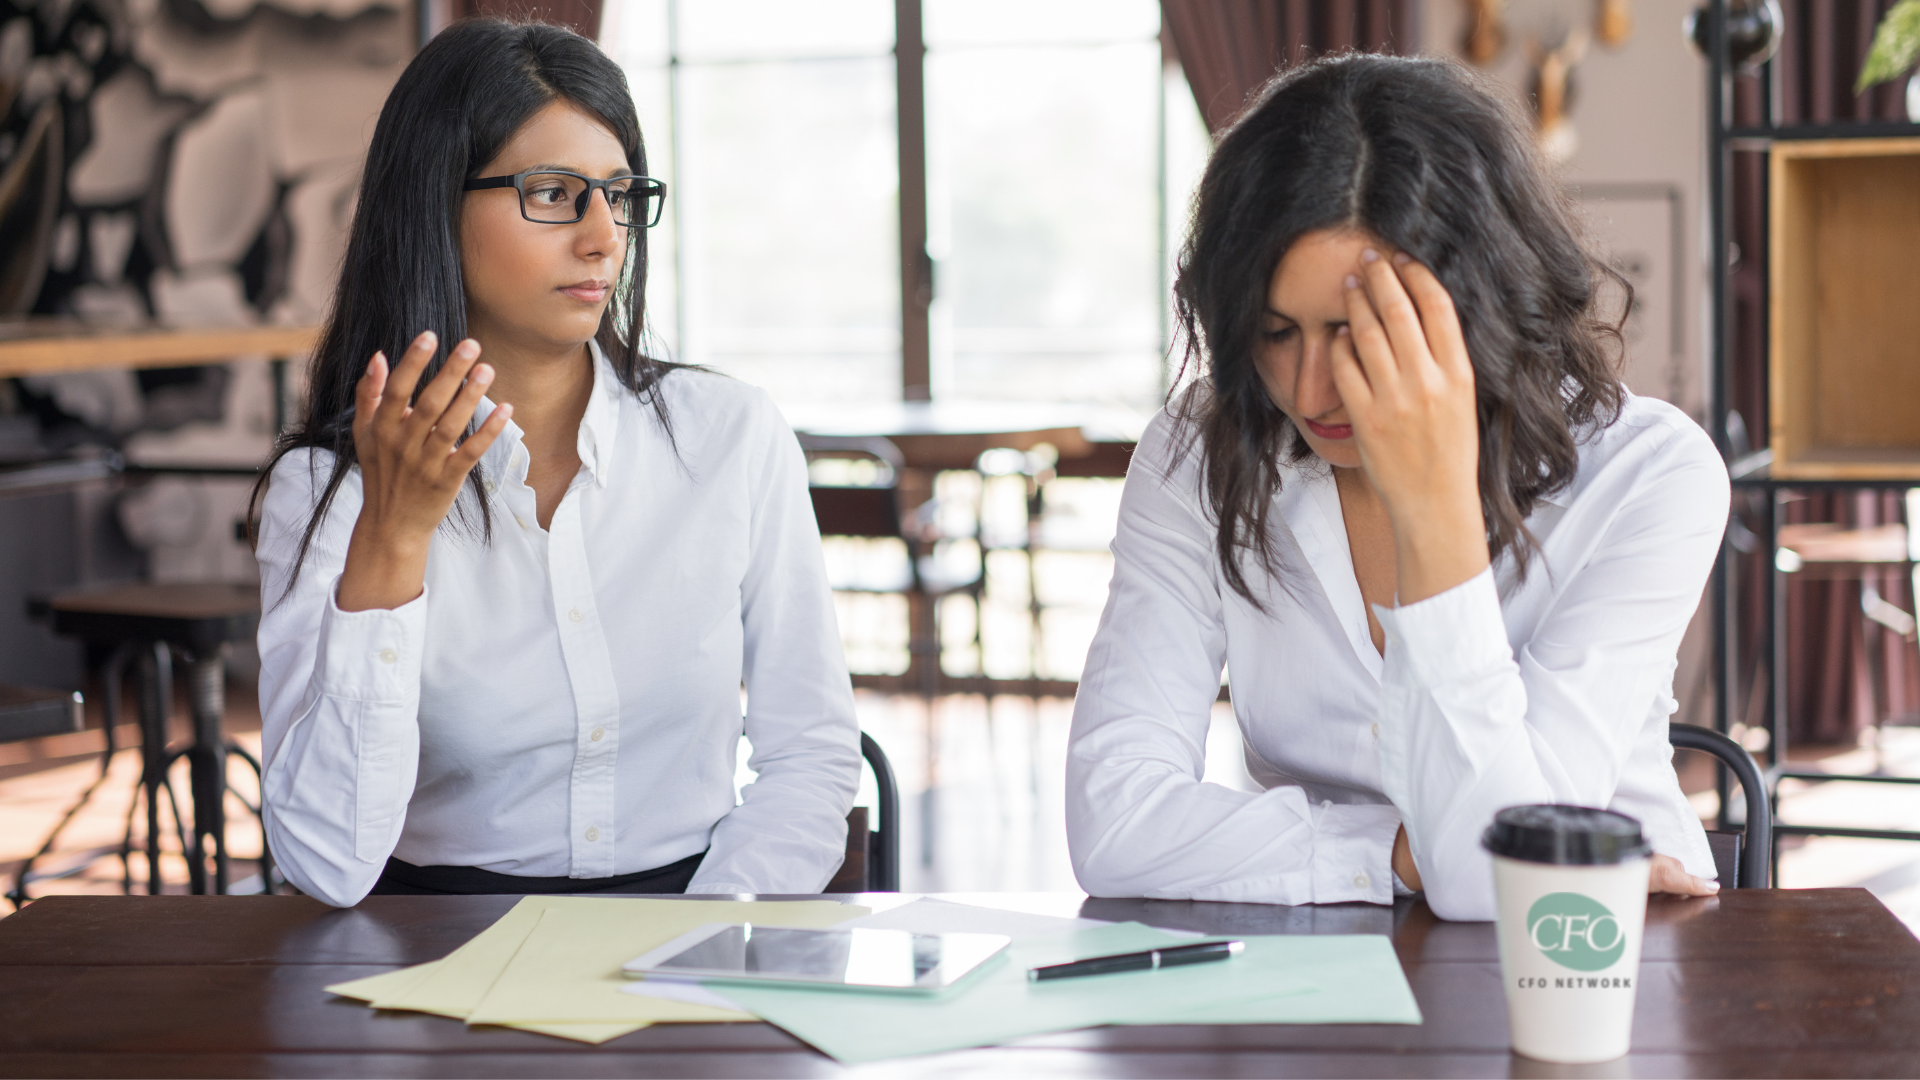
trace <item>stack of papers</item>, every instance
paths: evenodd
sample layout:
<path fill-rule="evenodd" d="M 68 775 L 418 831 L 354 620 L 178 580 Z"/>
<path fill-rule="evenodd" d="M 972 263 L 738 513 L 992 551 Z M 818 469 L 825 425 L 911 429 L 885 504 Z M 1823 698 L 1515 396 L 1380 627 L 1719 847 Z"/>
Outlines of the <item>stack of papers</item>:
<path fill-rule="evenodd" d="M 1388 939 L 1377 935 L 1245 936 L 1246 950 L 1232 960 L 1190 967 L 1030 983 L 1026 970 L 1046 964 L 1188 943 L 1194 936 L 1135 924 L 1059 918 L 922 899 L 874 915 L 864 908 L 830 902 L 685 901 L 563 896 L 526 898 L 491 928 L 443 960 L 327 988 L 379 1008 L 417 1010 L 597 1043 L 655 1023 L 766 1020 L 842 1062 L 855 1063 L 992 1044 L 1019 1037 L 1110 1024 L 1417 1023 L 1422 1018 Z M 997 933 L 1014 938 L 1003 961 L 940 996 L 920 996 L 809 987 L 635 980 L 621 971 L 624 962 L 705 923 L 740 923 L 799 928 L 872 927 L 927 933 Z"/>
<path fill-rule="evenodd" d="M 442 960 L 328 987 L 332 993 L 364 1001 L 374 1008 L 420 1011 L 462 1019 L 467 1023 L 509 1026 L 589 1043 L 603 1042 L 658 1022 L 735 1022 L 755 1020 L 754 1016 L 717 1005 L 620 993 L 632 980 L 619 969 L 624 962 L 701 925 L 718 922 L 745 922 L 785 928 L 825 928 L 868 913 L 870 909 L 831 901 L 765 902 L 678 900 L 567 896 L 528 896 L 484 932 Z"/>

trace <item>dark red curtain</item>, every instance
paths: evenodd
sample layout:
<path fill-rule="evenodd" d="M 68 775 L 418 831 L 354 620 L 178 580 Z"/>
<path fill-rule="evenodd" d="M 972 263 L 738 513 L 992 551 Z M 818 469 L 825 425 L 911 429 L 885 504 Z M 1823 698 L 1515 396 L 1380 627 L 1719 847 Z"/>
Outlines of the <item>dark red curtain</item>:
<path fill-rule="evenodd" d="M 1160 0 L 1167 33 L 1210 130 L 1218 133 L 1240 110 L 1247 96 L 1283 66 L 1325 53 L 1347 49 L 1410 53 L 1418 48 L 1417 0 Z"/>
<path fill-rule="evenodd" d="M 567 26 L 589 39 L 597 39 L 601 14 L 601 0 L 442 0 L 450 3 L 450 14 L 455 19 L 479 16 L 534 19 Z"/>
<path fill-rule="evenodd" d="M 1872 699 L 1867 648 L 1881 651 L 1884 699 L 1895 717 L 1920 710 L 1920 667 L 1912 647 L 1877 626 L 1862 627 L 1858 582 L 1817 580 L 1798 573 L 1787 578 L 1786 617 L 1787 697 L 1791 742 L 1850 743 L 1871 720 Z M 1904 78 L 1856 96 L 1853 87 L 1879 20 L 1897 0 L 1781 0 L 1786 25 L 1775 63 L 1780 78 L 1780 123 L 1844 122 L 1851 120 L 1904 120 Z M 1735 323 L 1730 356 L 1733 366 L 1732 407 L 1740 413 L 1757 446 L 1764 443 L 1769 409 L 1763 361 L 1766 340 L 1763 241 L 1765 155 L 1739 152 L 1734 158 L 1734 238 L 1738 248 L 1731 289 Z M 1862 527 L 1901 521 L 1902 505 L 1897 492 L 1808 493 L 1787 502 L 1784 517 L 1788 523 L 1825 522 Z M 1762 552 L 1741 559 L 1740 576 L 1746 671 L 1764 677 L 1764 659 L 1758 656 L 1759 605 L 1767 599 Z M 1734 104 L 1737 124 L 1758 124 L 1762 115 L 1761 83 L 1755 77 L 1736 80 Z M 1913 612 L 1912 587 L 1903 572 L 1874 570 L 1880 595 Z M 1766 505 L 1757 494 L 1735 505 L 1757 527 Z M 1762 698 L 1739 701 L 1736 715 L 1761 720 Z"/>

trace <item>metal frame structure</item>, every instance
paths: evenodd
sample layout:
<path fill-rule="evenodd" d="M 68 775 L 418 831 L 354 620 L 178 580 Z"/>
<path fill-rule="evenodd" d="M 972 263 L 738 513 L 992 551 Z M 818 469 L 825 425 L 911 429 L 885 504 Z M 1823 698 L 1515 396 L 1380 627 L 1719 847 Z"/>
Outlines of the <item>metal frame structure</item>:
<path fill-rule="evenodd" d="M 1732 393 L 1731 344 L 1734 320 L 1730 294 L 1732 214 L 1732 156 L 1735 151 L 1769 152 L 1774 144 L 1793 140 L 1859 138 L 1920 135 L 1920 124 L 1889 121 L 1859 121 L 1779 125 L 1780 77 L 1773 60 L 1760 65 L 1761 123 L 1739 127 L 1733 122 L 1732 81 L 1735 75 L 1728 58 L 1728 0 L 1708 0 L 1705 10 L 1707 20 L 1708 217 L 1710 273 L 1709 431 L 1728 464 L 1733 489 L 1761 493 L 1769 506 L 1759 537 L 1768 586 L 1762 609 L 1761 661 L 1767 665 L 1768 767 L 1764 776 L 1775 812 L 1769 861 L 1776 883 L 1781 835 L 1813 835 L 1920 841 L 1920 831 L 1781 823 L 1777 817 L 1779 781 L 1920 784 L 1920 777 L 1846 774 L 1791 768 L 1786 759 L 1788 724 L 1784 622 L 1786 584 L 1772 557 L 1781 524 L 1784 493 L 1796 490 L 1878 490 L 1920 487 L 1920 474 L 1904 479 L 1820 480 L 1776 479 L 1770 475 L 1771 452 L 1759 451 L 1737 457 L 1729 434 Z M 1712 577 L 1714 660 L 1717 683 L 1715 726 L 1723 735 L 1731 729 L 1740 680 L 1738 650 L 1730 636 L 1739 623 L 1731 535 L 1724 543 Z M 1729 784 L 1724 768 L 1718 779 L 1721 825 L 1729 824 Z M 1770 259 L 1769 214 L 1761 214 L 1758 258 Z M 1762 264 L 1761 304 L 1769 305 L 1767 266 Z M 1773 363 L 1764 336 L 1760 344 L 1764 366 Z M 1760 198 L 1769 199 L 1767 172 L 1762 172 Z"/>

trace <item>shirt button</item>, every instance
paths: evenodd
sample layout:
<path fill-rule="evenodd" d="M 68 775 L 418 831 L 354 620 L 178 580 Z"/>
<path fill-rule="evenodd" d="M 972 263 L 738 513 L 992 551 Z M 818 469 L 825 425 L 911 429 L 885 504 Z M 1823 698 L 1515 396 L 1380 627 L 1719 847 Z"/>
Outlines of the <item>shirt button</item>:
<path fill-rule="evenodd" d="M 398 658 L 398 654 L 393 648 L 384 648 L 378 653 L 378 657 L 382 663 L 389 664 L 397 663 Z"/>
<path fill-rule="evenodd" d="M 577 624 L 582 622 L 584 618 L 583 614 L 579 609 L 575 608 L 569 611 L 567 616 L 570 621 Z"/>
<path fill-rule="evenodd" d="M 1355 875 L 1353 879 L 1354 886 L 1358 889 L 1365 890 L 1369 888 L 1371 883 L 1368 875 L 1363 872 Z"/>
<path fill-rule="evenodd" d="M 605 734 L 604 728 L 596 727 L 590 734 L 590 740 L 594 742 L 598 742 L 602 740 Z"/>
<path fill-rule="evenodd" d="M 585 839 L 589 842 L 597 842 L 599 835 L 597 827 L 590 827 L 584 832 Z"/>

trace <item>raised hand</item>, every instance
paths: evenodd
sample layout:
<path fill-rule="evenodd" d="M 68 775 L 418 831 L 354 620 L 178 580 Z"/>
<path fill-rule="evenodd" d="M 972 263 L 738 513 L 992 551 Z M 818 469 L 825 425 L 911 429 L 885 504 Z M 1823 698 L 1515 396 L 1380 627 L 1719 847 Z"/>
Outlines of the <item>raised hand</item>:
<path fill-rule="evenodd" d="M 477 363 L 481 347 L 471 339 L 461 342 L 432 381 L 414 398 L 414 391 L 435 349 L 437 338 L 431 331 L 419 335 L 390 373 L 385 354 L 375 354 L 357 387 L 354 434 L 364 500 L 353 532 L 337 600 L 343 611 L 398 607 L 421 595 L 427 554 L 433 534 L 448 513 L 468 474 L 507 424 L 512 406 L 500 405 L 474 434 L 461 440 L 494 374 L 489 366 Z"/>
<path fill-rule="evenodd" d="M 1363 252 L 1361 273 L 1345 279 L 1349 323 L 1335 334 L 1332 374 L 1354 429 L 1363 468 L 1394 524 L 1398 601 L 1406 605 L 1436 595 L 1475 577 L 1490 562 L 1478 486 L 1478 430 L 1473 371 L 1456 314 L 1447 291 L 1426 267 L 1401 254 L 1390 260 L 1371 247 Z"/>

